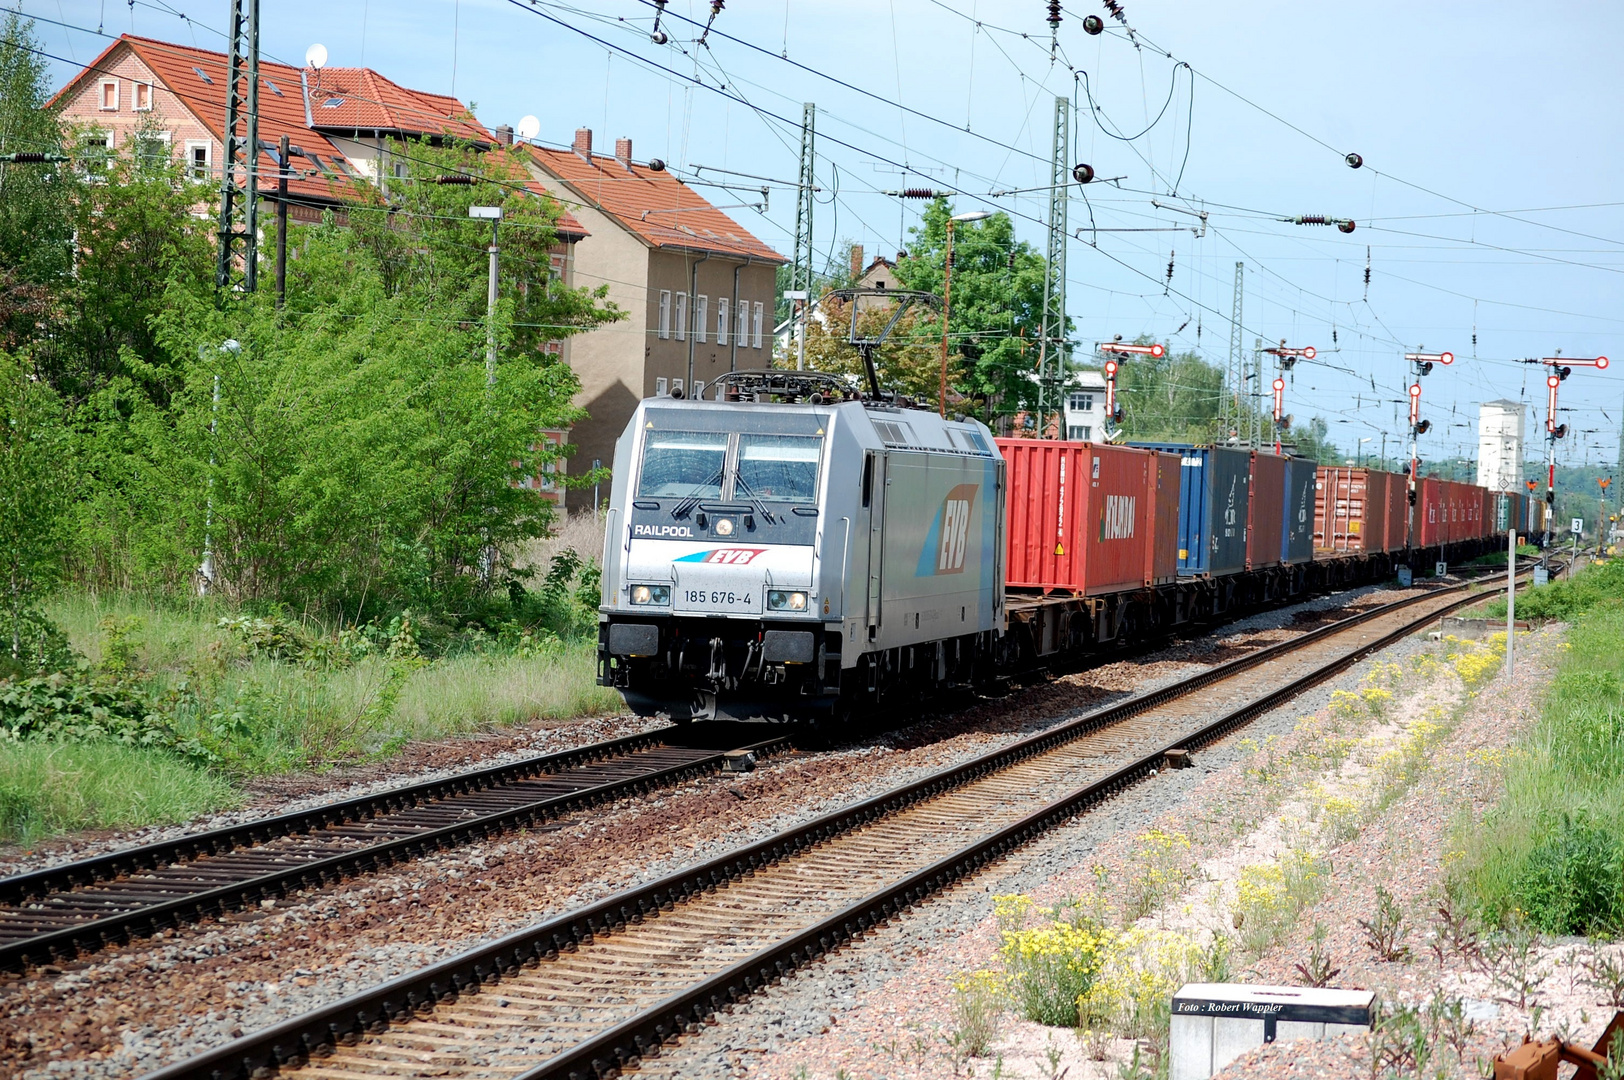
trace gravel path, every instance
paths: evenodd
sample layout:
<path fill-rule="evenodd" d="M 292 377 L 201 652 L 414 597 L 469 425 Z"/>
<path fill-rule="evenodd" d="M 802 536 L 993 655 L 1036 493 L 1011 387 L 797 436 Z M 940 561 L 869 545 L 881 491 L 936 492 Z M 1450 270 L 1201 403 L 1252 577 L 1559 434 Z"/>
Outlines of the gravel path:
<path fill-rule="evenodd" d="M 1170 684 L 1212 663 L 1310 627 L 1359 600 L 1376 604 L 1403 594 L 1362 590 L 1247 619 L 1214 638 L 1185 642 L 1143 659 L 1101 666 L 826 753 L 784 755 L 745 776 L 709 777 L 549 827 L 492 841 L 103 953 L 90 960 L 0 982 L 0 1075 L 124 1076 L 158 1066 L 468 948 L 491 938 L 925 775 L 1135 691 Z M 1215 748 L 1202 754 L 1202 768 L 1169 775 L 1086 820 L 1082 831 L 1125 830 L 1174 804 L 1232 750 Z M 607 721 L 517 736 L 524 744 L 495 749 L 495 755 L 543 752 L 638 730 Z M 1058 867 L 1077 860 L 1045 841 L 1009 865 Z M 399 781 L 397 776 L 353 785 L 345 796 Z M 286 801 L 254 812 L 282 812 Z"/>

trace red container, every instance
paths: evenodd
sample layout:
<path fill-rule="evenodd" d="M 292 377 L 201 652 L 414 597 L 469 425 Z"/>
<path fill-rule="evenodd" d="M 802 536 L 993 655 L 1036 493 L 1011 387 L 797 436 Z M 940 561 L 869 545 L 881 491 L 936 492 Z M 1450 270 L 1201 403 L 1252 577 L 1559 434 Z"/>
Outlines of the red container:
<path fill-rule="evenodd" d="M 1409 483 L 1407 474 L 1388 474 L 1388 498 L 1386 550 L 1390 552 L 1404 551 L 1409 545 L 1412 514 L 1413 509 L 1408 502 Z"/>
<path fill-rule="evenodd" d="M 1247 569 L 1256 569 L 1279 565 L 1281 561 L 1285 508 L 1287 496 L 1285 457 L 1255 451 L 1252 460 L 1247 540 Z"/>
<path fill-rule="evenodd" d="M 1025 439 L 998 439 L 998 445 L 1007 463 L 1008 489 L 1007 583 L 1010 587 L 1098 595 L 1125 591 L 1172 581 L 1176 578 L 1180 458 L 1148 450 L 1091 443 Z"/>
<path fill-rule="evenodd" d="M 1416 546 L 1423 548 L 1433 547 L 1442 543 L 1444 531 L 1447 527 L 1446 516 L 1445 495 L 1442 482 L 1437 479 L 1425 477 L 1419 480 L 1416 509 Z"/>
<path fill-rule="evenodd" d="M 1375 553 L 1385 550 L 1386 530 L 1388 474 L 1372 469 L 1322 466 L 1317 469 L 1314 544 L 1316 551 L 1334 553 Z"/>

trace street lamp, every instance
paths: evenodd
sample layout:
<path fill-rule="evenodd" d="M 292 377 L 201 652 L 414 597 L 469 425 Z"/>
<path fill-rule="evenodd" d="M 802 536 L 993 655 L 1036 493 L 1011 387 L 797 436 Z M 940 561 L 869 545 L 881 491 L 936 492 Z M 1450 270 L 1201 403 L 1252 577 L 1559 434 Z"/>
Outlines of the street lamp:
<path fill-rule="evenodd" d="M 487 219 L 492 221 L 492 238 L 488 250 L 489 258 L 487 312 L 487 355 L 486 360 L 488 385 L 494 385 L 496 380 L 496 332 L 494 314 L 497 302 L 498 248 L 498 230 L 503 214 L 501 206 L 470 206 L 467 213 L 471 219 Z"/>
<path fill-rule="evenodd" d="M 949 327 L 951 276 L 953 264 L 953 247 L 954 227 L 956 223 L 982 220 L 992 216 L 991 212 L 978 210 L 955 215 L 948 219 L 946 230 L 946 246 L 944 270 L 943 321 L 940 368 L 939 414 L 945 418 L 947 383 L 947 363 L 949 343 Z"/>
<path fill-rule="evenodd" d="M 1357 455 L 1360 467 L 1363 467 L 1363 445 L 1372 441 L 1372 437 L 1365 437 L 1358 440 Z"/>

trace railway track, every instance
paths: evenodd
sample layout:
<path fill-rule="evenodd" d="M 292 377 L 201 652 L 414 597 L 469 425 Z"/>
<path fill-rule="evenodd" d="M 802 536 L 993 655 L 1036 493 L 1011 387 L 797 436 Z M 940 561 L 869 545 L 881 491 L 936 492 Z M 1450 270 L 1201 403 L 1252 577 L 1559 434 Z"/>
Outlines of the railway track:
<path fill-rule="evenodd" d="M 1143 694 L 802 826 L 591 905 L 151 1074 L 148 1080 L 232 1080 L 294 1071 L 303 1080 L 356 1080 L 384 1076 L 565 1078 L 595 1080 L 629 1068 L 752 992 L 1167 765 L 1172 751 L 1194 751 L 1428 622 L 1484 597 L 1461 584 L 1377 608 L 1211 669 L 1173 687 Z"/>
<path fill-rule="evenodd" d="M 513 829 L 535 827 L 589 807 L 719 770 L 744 725 L 727 725 L 716 730 L 668 728 L 468 772 L 310 809 L 115 852 L 0 880 L 0 970 L 71 958 L 120 942 L 401 862 L 441 849 L 488 838 Z M 780 735 L 737 748 L 760 755 L 787 747 L 789 738 Z"/>

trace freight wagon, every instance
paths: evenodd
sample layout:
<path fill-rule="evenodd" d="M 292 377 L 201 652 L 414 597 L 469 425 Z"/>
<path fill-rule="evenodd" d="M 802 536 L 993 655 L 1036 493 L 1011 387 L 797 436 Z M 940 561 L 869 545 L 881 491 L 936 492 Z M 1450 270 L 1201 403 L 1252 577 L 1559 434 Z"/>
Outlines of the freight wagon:
<path fill-rule="evenodd" d="M 1483 503 L 1474 489 L 1433 496 L 1432 548 L 1406 550 L 1403 479 L 1367 470 L 1316 470 L 1310 463 L 1237 448 L 994 439 L 981 423 L 855 397 L 843 382 L 822 374 L 772 371 L 724 375 L 715 402 L 659 398 L 642 401 L 617 445 L 603 561 L 598 677 L 639 713 L 683 720 L 720 717 L 837 721 L 860 709 L 906 702 L 1061 658 L 1191 628 L 1263 601 L 1284 599 L 1328 586 L 1383 579 L 1399 561 L 1477 554 Z"/>

